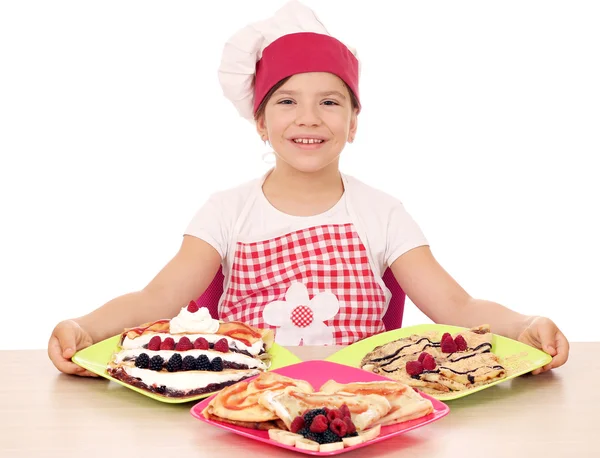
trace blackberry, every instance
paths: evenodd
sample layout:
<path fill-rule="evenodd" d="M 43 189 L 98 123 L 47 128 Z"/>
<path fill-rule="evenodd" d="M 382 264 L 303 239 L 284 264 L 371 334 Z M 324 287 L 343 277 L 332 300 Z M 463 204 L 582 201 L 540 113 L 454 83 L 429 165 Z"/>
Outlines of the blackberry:
<path fill-rule="evenodd" d="M 219 372 L 223 370 L 223 362 L 221 357 L 216 357 L 212 360 L 211 364 L 211 368 L 210 370 Z"/>
<path fill-rule="evenodd" d="M 149 364 L 149 368 L 150 370 L 159 371 L 162 369 L 164 361 L 162 357 L 158 355 L 151 357 Z"/>
<path fill-rule="evenodd" d="M 306 439 L 314 441 L 320 444 L 323 443 L 323 435 L 320 433 L 316 433 L 309 431 L 305 437 Z"/>
<path fill-rule="evenodd" d="M 322 433 L 323 442 L 318 442 L 325 444 L 337 442 L 341 442 L 342 440 L 339 436 L 329 429 Z"/>
<path fill-rule="evenodd" d="M 198 370 L 203 371 L 207 371 L 211 370 L 211 365 L 210 361 L 206 355 L 200 355 L 196 360 L 196 364 L 195 369 Z"/>
<path fill-rule="evenodd" d="M 299 434 L 303 436 L 304 438 L 309 433 L 309 429 L 305 427 L 298 430 L 297 434 Z"/>
<path fill-rule="evenodd" d="M 348 433 L 343 437 L 354 437 L 358 436 L 358 434 L 356 431 L 352 433 Z"/>
<path fill-rule="evenodd" d="M 182 358 L 180 354 L 176 353 L 171 356 L 171 357 L 167 363 L 166 367 L 169 372 L 175 372 L 180 370 L 182 366 Z"/>
<path fill-rule="evenodd" d="M 136 357 L 135 361 L 135 365 L 136 367 L 145 369 L 149 367 L 150 361 L 148 354 L 144 353 L 142 353 Z"/>
<path fill-rule="evenodd" d="M 182 361 L 182 369 L 183 371 L 194 370 L 196 366 L 196 360 L 193 356 L 189 355 L 185 357 L 184 357 Z"/>
<path fill-rule="evenodd" d="M 322 415 L 327 416 L 326 410 L 322 409 L 312 409 L 314 410 L 310 410 L 304 415 L 305 423 L 306 427 L 309 428 L 312 423 L 313 419 L 318 415 Z"/>

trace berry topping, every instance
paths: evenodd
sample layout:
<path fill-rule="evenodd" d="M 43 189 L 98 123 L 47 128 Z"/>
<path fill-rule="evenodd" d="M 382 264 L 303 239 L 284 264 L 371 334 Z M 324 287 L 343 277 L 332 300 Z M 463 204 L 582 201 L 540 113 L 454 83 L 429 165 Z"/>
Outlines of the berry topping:
<path fill-rule="evenodd" d="M 335 419 L 330 425 L 329 427 L 336 435 L 340 437 L 344 437 L 347 433 L 348 432 L 348 428 L 346 424 L 343 420 L 339 419 Z"/>
<path fill-rule="evenodd" d="M 356 433 L 356 428 L 350 417 L 345 417 L 343 420 L 347 427 L 347 433 L 348 435 Z"/>
<path fill-rule="evenodd" d="M 351 418 L 351 414 L 347 404 L 342 404 L 342 406 L 340 406 L 339 410 L 342 414 L 343 418 L 347 418 L 345 417 Z"/>
<path fill-rule="evenodd" d="M 175 343 L 173 338 L 171 337 L 167 337 L 161 344 L 160 346 L 160 350 L 174 350 L 175 348 Z"/>
<path fill-rule="evenodd" d="M 192 346 L 196 349 L 207 350 L 209 349 L 209 343 L 205 338 L 199 337 L 194 341 L 194 345 Z"/>
<path fill-rule="evenodd" d="M 150 340 L 148 344 L 148 350 L 154 351 L 158 351 L 160 349 L 161 343 L 161 339 L 159 336 L 155 336 L 150 339 Z"/>
<path fill-rule="evenodd" d="M 223 362 L 221 358 L 219 357 L 217 357 L 212 360 L 210 370 L 214 371 L 219 372 L 223 370 Z"/>
<path fill-rule="evenodd" d="M 314 417 L 309 428 L 311 432 L 317 433 L 321 433 L 327 430 L 329 425 L 326 416 L 321 414 Z"/>
<path fill-rule="evenodd" d="M 412 376 L 416 376 L 422 373 L 423 371 L 423 366 L 421 362 L 417 361 L 409 361 L 406 365 L 406 370 L 408 374 Z"/>
<path fill-rule="evenodd" d="M 305 428 L 305 422 L 303 417 L 301 416 L 297 416 L 292 422 L 290 427 L 290 431 L 293 433 L 297 433 Z"/>
<path fill-rule="evenodd" d="M 150 370 L 159 371 L 162 369 L 164 361 L 162 357 L 158 355 L 151 357 L 149 364 L 149 368 Z"/>
<path fill-rule="evenodd" d="M 225 353 L 229 351 L 229 346 L 227 341 L 224 337 L 215 343 L 213 347 L 214 350 L 217 351 Z"/>
<path fill-rule="evenodd" d="M 457 351 L 466 351 L 468 347 L 467 343 L 463 336 L 458 334 L 454 340 L 454 343 L 455 341 L 457 347 Z"/>
<path fill-rule="evenodd" d="M 177 343 L 175 350 L 180 351 L 186 351 L 194 348 L 194 346 L 191 342 L 188 337 L 184 336 Z"/>
<path fill-rule="evenodd" d="M 180 370 L 182 366 L 182 358 L 180 354 L 176 353 L 171 356 L 171 357 L 167 363 L 166 367 L 169 372 L 175 372 Z"/>
<path fill-rule="evenodd" d="M 422 363 L 423 369 L 427 371 L 431 371 L 435 369 L 436 365 L 435 359 L 434 359 L 432 355 L 428 354 L 427 353 L 424 359 L 423 357 Z"/>
<path fill-rule="evenodd" d="M 449 340 L 453 340 L 451 334 L 447 332 L 442 335 L 441 342 L 443 342 L 449 339 Z"/>
<path fill-rule="evenodd" d="M 331 422 L 337 418 L 342 419 L 345 417 L 339 409 L 331 409 L 333 410 L 329 410 L 327 414 L 327 419 Z"/>
<path fill-rule="evenodd" d="M 186 371 L 190 370 L 194 370 L 196 366 L 196 360 L 193 356 L 189 355 L 183 358 L 182 363 L 182 370 Z"/>
<path fill-rule="evenodd" d="M 323 444 L 339 442 L 341 441 L 341 437 L 336 434 L 331 430 L 329 429 L 322 433 L 322 436 L 321 441 L 318 442 Z"/>
<path fill-rule="evenodd" d="M 429 353 L 425 352 L 423 352 L 419 355 L 418 360 L 418 361 L 422 363 L 425 357 L 429 355 Z"/>
<path fill-rule="evenodd" d="M 210 361 L 206 355 L 200 355 L 196 360 L 196 365 L 195 369 L 198 370 L 203 371 L 207 371 L 211 370 L 211 365 Z"/>
<path fill-rule="evenodd" d="M 141 353 L 140 355 L 136 357 L 135 361 L 135 365 L 136 367 L 145 369 L 149 367 L 150 359 L 147 353 Z"/>
<path fill-rule="evenodd" d="M 308 428 L 306 426 L 297 431 L 297 434 L 302 435 L 300 436 L 306 437 L 306 435 L 310 432 Z"/>
<path fill-rule="evenodd" d="M 442 352 L 445 353 L 453 353 L 457 351 L 457 346 L 454 340 L 452 339 L 448 339 L 446 340 L 441 342 L 441 346 L 440 347 Z"/>
<path fill-rule="evenodd" d="M 194 300 L 190 301 L 187 307 L 188 312 L 193 313 L 197 312 L 199 309 L 198 305 L 197 305 Z"/>
<path fill-rule="evenodd" d="M 323 409 L 314 409 L 307 411 L 303 416 L 305 421 L 306 427 L 310 427 L 311 424 L 313 420 L 316 416 L 321 415 L 325 416 L 326 414 L 325 410 Z"/>

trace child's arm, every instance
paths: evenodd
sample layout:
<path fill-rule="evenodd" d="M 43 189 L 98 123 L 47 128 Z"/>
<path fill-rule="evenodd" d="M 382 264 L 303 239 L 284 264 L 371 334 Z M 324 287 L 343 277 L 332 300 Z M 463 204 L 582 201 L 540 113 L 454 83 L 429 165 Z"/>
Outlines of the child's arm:
<path fill-rule="evenodd" d="M 569 348 L 567 340 L 553 322 L 546 318 L 523 315 L 497 303 L 472 297 L 442 268 L 426 245 L 409 251 L 400 257 L 392 264 L 391 269 L 396 279 L 407 295 L 419 309 L 433 321 L 437 323 L 467 327 L 489 324 L 494 333 L 525 342 L 551 354 L 555 358 L 545 369 L 562 365 L 567 360 Z"/>
<path fill-rule="evenodd" d="M 94 343 L 122 332 L 124 328 L 138 326 L 143 323 L 173 317 L 191 300 L 199 297 L 207 288 L 218 271 L 221 261 L 220 255 L 213 247 L 201 239 L 191 236 L 185 236 L 180 248 L 177 253 L 146 287 L 141 290 L 123 295 L 112 300 L 88 314 L 74 320 L 89 333 Z"/>

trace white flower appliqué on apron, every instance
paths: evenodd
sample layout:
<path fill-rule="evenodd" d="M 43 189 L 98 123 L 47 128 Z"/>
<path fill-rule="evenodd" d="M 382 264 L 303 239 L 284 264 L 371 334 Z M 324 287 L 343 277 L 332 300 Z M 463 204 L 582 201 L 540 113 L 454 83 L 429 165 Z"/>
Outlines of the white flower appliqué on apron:
<path fill-rule="evenodd" d="M 305 285 L 299 282 L 294 282 L 288 287 L 284 300 L 273 301 L 265 306 L 263 312 L 263 319 L 266 324 L 277 327 L 275 335 L 275 343 L 284 346 L 309 345 L 332 345 L 334 341 L 334 327 L 325 325 L 324 321 L 330 320 L 338 313 L 340 306 L 338 300 L 332 292 L 319 292 L 310 300 L 308 291 Z"/>

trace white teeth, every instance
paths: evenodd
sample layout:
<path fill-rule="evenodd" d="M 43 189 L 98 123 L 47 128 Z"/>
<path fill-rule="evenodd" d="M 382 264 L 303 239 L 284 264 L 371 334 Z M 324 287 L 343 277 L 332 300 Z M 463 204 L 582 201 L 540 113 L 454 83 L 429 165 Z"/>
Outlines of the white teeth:
<path fill-rule="evenodd" d="M 310 144 L 317 143 L 322 143 L 323 141 L 324 140 L 316 139 L 294 139 L 293 141 L 296 143 Z"/>

